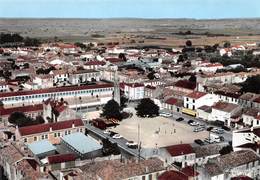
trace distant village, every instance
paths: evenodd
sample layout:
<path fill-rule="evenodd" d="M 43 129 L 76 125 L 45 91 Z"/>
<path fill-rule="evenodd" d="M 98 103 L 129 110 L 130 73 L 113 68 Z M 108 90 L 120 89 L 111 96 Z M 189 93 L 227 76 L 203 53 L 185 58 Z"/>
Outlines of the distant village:
<path fill-rule="evenodd" d="M 90 42 L 70 43 L 59 41 L 41 43 L 33 39 L 27 39 L 19 43 L 10 42 L 0 45 L 0 179 L 17 180 L 170 180 L 247 180 L 260 179 L 260 48 L 258 42 L 249 42 L 242 44 L 233 44 L 228 42 L 202 47 L 194 47 L 189 39 L 182 47 L 164 48 L 149 46 L 136 46 L 117 43 Z"/>

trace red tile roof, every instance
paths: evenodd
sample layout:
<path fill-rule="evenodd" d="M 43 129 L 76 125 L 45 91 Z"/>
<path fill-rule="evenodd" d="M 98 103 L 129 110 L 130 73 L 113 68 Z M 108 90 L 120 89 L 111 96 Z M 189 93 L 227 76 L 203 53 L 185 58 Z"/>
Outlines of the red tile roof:
<path fill-rule="evenodd" d="M 93 65 L 101 65 L 102 66 L 106 64 L 105 62 L 101 61 L 89 61 L 84 64 L 84 65 L 88 66 Z"/>
<path fill-rule="evenodd" d="M 253 100 L 253 102 L 260 103 L 260 97 L 256 98 Z"/>
<path fill-rule="evenodd" d="M 75 127 L 84 126 L 84 124 L 82 120 L 80 119 L 76 119 L 72 120 L 64 121 L 53 123 L 42 124 L 29 126 L 23 127 L 21 127 L 18 129 L 21 135 L 22 136 L 26 136 L 28 135 L 42 133 L 51 131 L 50 130 L 51 127 L 53 131 L 60 130 L 69 129 L 67 128 L 72 128 L 73 122 L 75 126 Z"/>
<path fill-rule="evenodd" d="M 22 96 L 26 95 L 41 94 L 57 92 L 62 92 L 71 91 L 80 90 L 91 89 L 106 88 L 113 87 L 113 84 L 111 83 L 105 83 L 105 84 L 87 85 L 77 86 L 73 86 L 61 87 L 51 88 L 35 90 L 26 91 L 8 92 L 0 93 L 0 98 L 8 97 L 13 96 Z"/>
<path fill-rule="evenodd" d="M 3 116 L 12 114 L 14 112 L 21 112 L 26 113 L 28 112 L 43 111 L 43 105 L 41 104 L 36 104 L 38 105 L 33 105 L 27 106 L 17 107 L 5 109 L 6 108 L 0 108 L 0 115 Z"/>
<path fill-rule="evenodd" d="M 190 177 L 194 177 L 199 175 L 199 173 L 193 168 L 195 167 L 189 166 L 186 167 L 181 169 L 181 173 L 182 172 L 186 175 Z"/>
<path fill-rule="evenodd" d="M 123 62 L 125 61 L 119 58 L 107 58 L 105 59 L 111 63 Z"/>
<path fill-rule="evenodd" d="M 207 93 L 196 91 L 193 92 L 187 95 L 187 97 L 194 99 L 198 99 L 206 95 Z"/>
<path fill-rule="evenodd" d="M 175 85 L 177 87 L 178 87 L 194 90 L 196 87 L 196 83 L 188 81 L 189 80 L 180 80 L 176 82 Z"/>
<path fill-rule="evenodd" d="M 194 153 L 193 149 L 190 144 L 177 144 L 179 145 L 174 145 L 167 147 L 166 146 L 166 150 L 170 153 L 171 156 L 178 156 L 188 154 Z"/>
<path fill-rule="evenodd" d="M 169 171 L 167 171 L 161 174 L 158 178 L 158 180 L 188 180 L 188 176 L 187 176 L 184 174 L 180 172 L 173 170 Z"/>
<path fill-rule="evenodd" d="M 124 83 L 125 86 L 134 87 L 144 87 L 144 84 L 138 83 Z"/>
<path fill-rule="evenodd" d="M 56 155 L 48 156 L 48 160 L 49 164 L 54 164 L 66 162 L 70 161 L 74 161 L 76 160 L 76 156 L 74 154 L 70 153 L 66 154 L 60 154 Z"/>
<path fill-rule="evenodd" d="M 252 180 L 254 179 L 247 176 L 237 176 L 239 177 L 234 177 L 230 179 L 232 180 Z"/>
<path fill-rule="evenodd" d="M 165 101 L 166 104 L 175 105 L 176 104 L 178 100 L 174 98 L 170 98 Z"/>

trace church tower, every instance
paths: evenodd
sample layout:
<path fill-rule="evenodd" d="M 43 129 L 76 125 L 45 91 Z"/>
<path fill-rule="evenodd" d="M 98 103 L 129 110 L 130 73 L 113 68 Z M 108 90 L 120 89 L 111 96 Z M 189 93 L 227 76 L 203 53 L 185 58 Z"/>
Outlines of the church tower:
<path fill-rule="evenodd" d="M 119 82 L 118 73 L 116 69 L 114 72 L 114 94 L 113 98 L 119 105 L 119 107 L 121 103 L 120 100 L 120 86 Z"/>

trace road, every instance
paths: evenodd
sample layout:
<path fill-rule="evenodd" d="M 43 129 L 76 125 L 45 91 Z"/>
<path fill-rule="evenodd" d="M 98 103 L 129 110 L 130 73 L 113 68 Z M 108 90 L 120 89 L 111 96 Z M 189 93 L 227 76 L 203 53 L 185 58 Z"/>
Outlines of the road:
<path fill-rule="evenodd" d="M 130 148 L 126 145 L 127 140 L 124 138 L 115 139 L 110 136 L 103 131 L 87 123 L 85 123 L 85 126 L 88 131 L 90 131 L 99 137 L 105 139 L 109 139 L 109 141 L 113 143 L 117 143 L 118 147 L 121 149 L 122 149 L 128 153 L 136 157 L 139 157 L 138 149 L 134 149 Z M 144 158 L 141 152 L 140 153 L 140 157 L 141 159 L 145 159 L 145 156 Z"/>

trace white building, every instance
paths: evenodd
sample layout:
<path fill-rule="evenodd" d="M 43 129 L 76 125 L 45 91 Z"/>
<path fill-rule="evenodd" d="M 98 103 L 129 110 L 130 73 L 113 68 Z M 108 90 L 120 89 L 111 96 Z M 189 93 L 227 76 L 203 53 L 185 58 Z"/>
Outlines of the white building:
<path fill-rule="evenodd" d="M 143 99 L 144 97 L 144 86 L 143 84 L 135 83 L 125 83 L 123 84 L 124 88 L 124 95 L 130 100 L 136 100 Z"/>
<path fill-rule="evenodd" d="M 251 126 L 255 127 L 260 126 L 260 109 L 248 109 L 247 111 L 242 114 L 243 123 L 248 126 Z"/>
<path fill-rule="evenodd" d="M 260 144 L 260 127 L 253 128 L 252 126 L 252 128 L 248 128 L 244 129 L 236 130 L 232 132 L 232 143 L 233 147 L 235 147 L 250 143 L 255 144 Z"/>
<path fill-rule="evenodd" d="M 195 164 L 196 158 L 195 153 L 191 145 L 189 144 L 177 144 L 179 145 L 174 145 L 166 147 L 165 148 L 160 150 L 160 156 L 166 160 L 168 164 L 178 164 L 183 168 L 187 166 L 191 166 Z"/>
<path fill-rule="evenodd" d="M 39 75 L 35 76 L 34 80 L 33 78 L 33 83 L 37 84 L 38 85 L 38 89 L 50 88 L 53 87 L 53 79 L 52 75 L 46 74 L 48 75 Z"/>
<path fill-rule="evenodd" d="M 89 69 L 87 70 L 81 70 L 75 71 L 69 74 L 69 82 L 74 85 L 79 84 L 85 82 L 98 81 L 100 80 L 100 76 L 101 76 L 100 72 L 95 70 Z"/>
<path fill-rule="evenodd" d="M 51 98 L 57 99 L 64 98 L 64 100 L 71 100 L 76 98 L 77 97 L 81 97 L 82 99 L 87 98 L 92 98 L 92 101 L 88 102 L 83 102 L 83 103 L 95 105 L 92 103 L 97 103 L 98 105 L 103 104 L 104 104 L 113 97 L 112 96 L 112 95 L 114 88 L 113 84 L 109 83 L 102 83 L 104 84 L 99 83 L 101 84 L 92 85 L 70 86 L 60 87 L 54 88 L 50 88 L 35 90 L 20 91 L 14 92 L 10 92 L 0 93 L 0 98 L 5 105 L 28 104 L 35 104 L 42 103 L 42 101 Z M 96 96 L 98 96 L 98 101 L 94 101 L 94 99 L 97 100 Z"/>
<path fill-rule="evenodd" d="M 216 96 L 213 94 L 204 93 L 204 92 L 195 91 L 191 93 L 187 95 L 186 94 L 183 98 L 184 102 L 184 107 L 182 111 L 184 113 L 189 115 L 196 116 L 197 115 L 196 110 L 200 107 L 205 105 L 210 106 L 211 106 L 216 102 L 218 101 L 217 96 Z"/>
<path fill-rule="evenodd" d="M 222 121 L 225 125 L 230 126 L 231 124 L 231 117 L 240 111 L 241 111 L 241 107 L 238 105 L 230 103 L 222 102 L 217 102 L 216 104 L 212 106 L 211 121 L 217 121 L 215 120 Z"/>
<path fill-rule="evenodd" d="M 7 83 L 5 82 L 0 82 L 0 92 L 4 92 L 9 91 L 9 87 Z"/>

